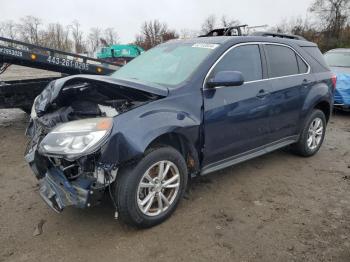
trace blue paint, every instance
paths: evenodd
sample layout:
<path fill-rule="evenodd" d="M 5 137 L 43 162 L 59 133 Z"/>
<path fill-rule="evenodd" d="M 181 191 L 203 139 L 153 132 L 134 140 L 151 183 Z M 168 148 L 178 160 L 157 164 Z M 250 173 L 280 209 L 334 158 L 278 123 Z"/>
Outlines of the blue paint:
<path fill-rule="evenodd" d="M 350 74 L 342 73 L 336 73 L 337 77 L 337 83 L 335 92 L 334 97 L 335 104 L 343 104 L 349 106 L 350 106 Z"/>

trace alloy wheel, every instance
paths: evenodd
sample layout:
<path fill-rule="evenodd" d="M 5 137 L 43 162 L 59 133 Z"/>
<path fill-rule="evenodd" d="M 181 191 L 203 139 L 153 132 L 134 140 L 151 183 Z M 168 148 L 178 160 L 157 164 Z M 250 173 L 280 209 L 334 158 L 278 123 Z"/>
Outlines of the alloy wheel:
<path fill-rule="evenodd" d="M 144 215 L 150 216 L 155 216 L 159 215 L 167 210 L 172 204 L 175 200 L 179 192 L 180 186 L 180 175 L 179 170 L 173 162 L 166 160 L 160 161 L 152 165 L 143 175 L 140 181 L 137 192 L 137 203 L 140 210 Z"/>
<path fill-rule="evenodd" d="M 322 119 L 317 117 L 311 123 L 309 127 L 308 134 L 307 143 L 307 147 L 308 145 L 309 149 L 314 150 L 318 147 L 321 141 L 323 136 L 324 128 Z"/>

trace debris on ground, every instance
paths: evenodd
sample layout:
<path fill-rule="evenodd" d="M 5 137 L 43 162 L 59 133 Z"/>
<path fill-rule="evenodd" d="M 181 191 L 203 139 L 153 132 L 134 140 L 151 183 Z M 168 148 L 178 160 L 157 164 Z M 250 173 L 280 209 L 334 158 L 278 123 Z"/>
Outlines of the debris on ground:
<path fill-rule="evenodd" d="M 257 200 L 252 202 L 257 206 L 263 206 L 263 203 L 261 201 Z"/>
<path fill-rule="evenodd" d="M 42 234 L 43 230 L 43 225 L 45 224 L 46 220 L 42 219 L 41 219 L 37 225 L 36 224 L 35 229 L 33 233 L 33 236 L 38 236 Z"/>

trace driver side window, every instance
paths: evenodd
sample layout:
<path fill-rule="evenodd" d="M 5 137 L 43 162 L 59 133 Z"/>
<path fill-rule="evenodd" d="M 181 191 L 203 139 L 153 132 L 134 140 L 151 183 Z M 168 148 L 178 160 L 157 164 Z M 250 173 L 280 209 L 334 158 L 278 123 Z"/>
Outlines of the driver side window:
<path fill-rule="evenodd" d="M 254 44 L 249 45 L 245 45 L 236 47 L 231 50 L 226 54 L 224 56 L 218 63 L 215 67 L 212 72 L 212 76 L 213 75 L 220 71 L 238 71 L 242 73 L 244 78 L 244 82 L 250 81 L 259 80 L 263 78 L 262 66 L 261 61 L 259 46 Z"/>

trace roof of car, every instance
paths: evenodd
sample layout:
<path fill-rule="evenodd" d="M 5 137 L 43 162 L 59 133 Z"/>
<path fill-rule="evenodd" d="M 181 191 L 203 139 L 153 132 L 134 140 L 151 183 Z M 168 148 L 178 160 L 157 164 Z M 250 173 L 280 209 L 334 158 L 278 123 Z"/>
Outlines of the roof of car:
<path fill-rule="evenodd" d="M 337 48 L 335 49 L 330 50 L 327 52 L 350 52 L 350 48 Z"/>
<path fill-rule="evenodd" d="M 231 41 L 232 44 L 246 42 L 269 42 L 273 43 L 292 44 L 290 43 L 296 44 L 300 46 L 317 46 L 316 44 L 308 41 L 291 39 L 277 37 L 261 36 L 216 36 L 212 37 L 201 37 L 185 39 L 177 39 L 171 40 L 167 43 L 172 43 L 177 42 L 193 44 L 197 43 L 214 44 L 223 44 L 230 43 Z"/>

